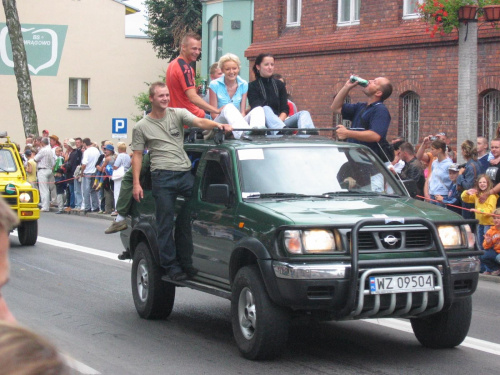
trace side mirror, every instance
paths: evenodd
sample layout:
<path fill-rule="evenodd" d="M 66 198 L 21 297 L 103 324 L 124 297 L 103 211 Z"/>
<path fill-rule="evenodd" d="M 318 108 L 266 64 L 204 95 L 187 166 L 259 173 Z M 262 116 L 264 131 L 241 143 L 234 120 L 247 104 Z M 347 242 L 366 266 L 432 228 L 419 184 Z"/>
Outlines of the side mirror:
<path fill-rule="evenodd" d="M 222 204 L 227 205 L 229 202 L 229 186 L 226 184 L 212 184 L 208 186 L 206 197 L 206 201 L 210 203 L 217 204 Z"/>

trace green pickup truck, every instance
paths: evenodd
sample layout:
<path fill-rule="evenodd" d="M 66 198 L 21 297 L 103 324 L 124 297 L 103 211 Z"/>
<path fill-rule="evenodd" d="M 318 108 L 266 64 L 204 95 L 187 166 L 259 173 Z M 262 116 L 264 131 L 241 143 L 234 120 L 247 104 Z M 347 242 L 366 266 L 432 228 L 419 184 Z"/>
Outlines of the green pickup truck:
<path fill-rule="evenodd" d="M 172 312 L 177 286 L 188 287 L 231 300 L 232 331 L 239 350 L 248 359 L 276 358 L 286 345 L 290 324 L 293 319 L 342 320 L 393 318 L 409 318 L 416 337 L 425 347 L 444 348 L 457 346 L 465 339 L 470 325 L 472 309 L 471 296 L 477 288 L 480 252 L 475 242 L 476 220 L 466 220 L 450 211 L 410 197 L 404 183 L 398 180 L 368 148 L 319 136 L 299 135 L 277 136 L 248 135 L 239 140 L 219 142 L 199 140 L 185 143 L 185 150 L 193 162 L 192 172 L 195 176 L 194 193 L 188 204 L 191 217 L 194 248 L 193 263 L 200 273 L 187 281 L 173 282 L 165 278 L 159 263 L 153 199 L 150 191 L 146 191 L 145 198 L 140 204 L 135 203 L 129 221 L 129 228 L 121 233 L 122 243 L 133 261 L 131 279 L 133 297 L 138 314 L 145 319 L 164 319 Z"/>

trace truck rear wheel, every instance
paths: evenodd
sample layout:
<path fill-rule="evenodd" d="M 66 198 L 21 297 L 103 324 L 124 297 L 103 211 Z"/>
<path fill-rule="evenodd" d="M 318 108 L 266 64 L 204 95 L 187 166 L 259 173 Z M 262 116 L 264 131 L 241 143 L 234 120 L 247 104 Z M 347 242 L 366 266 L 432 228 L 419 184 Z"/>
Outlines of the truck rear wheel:
<path fill-rule="evenodd" d="M 279 355 L 285 346 L 288 336 L 290 317 L 286 310 L 274 304 L 269 297 L 266 290 L 257 266 L 253 265 L 244 267 L 238 271 L 233 284 L 232 290 L 231 313 L 233 333 L 239 349 L 246 359 L 272 359 Z"/>
<path fill-rule="evenodd" d="M 131 276 L 132 291 L 135 307 L 140 317 L 146 319 L 166 319 L 171 313 L 173 308 L 175 297 L 175 285 L 161 280 L 162 272 L 161 268 L 155 263 L 151 253 L 147 244 L 142 242 L 137 245 L 134 253 Z"/>
<path fill-rule="evenodd" d="M 21 222 L 17 229 L 19 242 L 24 246 L 33 246 L 37 242 L 38 228 L 38 221 L 25 221 Z"/>
<path fill-rule="evenodd" d="M 460 299 L 453 303 L 449 310 L 440 312 L 436 314 L 427 317 L 410 319 L 413 330 L 416 337 L 423 346 L 431 348 L 451 348 L 460 345 L 466 337 L 469 329 L 472 315 L 472 301 L 470 296 L 465 298 Z"/>

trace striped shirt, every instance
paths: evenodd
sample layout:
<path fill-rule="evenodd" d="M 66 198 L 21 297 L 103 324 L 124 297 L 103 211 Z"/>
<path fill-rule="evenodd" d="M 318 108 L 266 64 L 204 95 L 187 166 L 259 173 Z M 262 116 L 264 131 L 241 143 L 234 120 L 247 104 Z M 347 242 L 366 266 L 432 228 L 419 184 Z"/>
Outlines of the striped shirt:
<path fill-rule="evenodd" d="M 37 163 L 37 168 L 38 170 L 43 169 L 48 169 L 52 170 L 52 169 L 54 165 L 54 160 L 52 152 L 50 145 L 48 145 L 44 147 L 35 155 L 34 159 Z"/>

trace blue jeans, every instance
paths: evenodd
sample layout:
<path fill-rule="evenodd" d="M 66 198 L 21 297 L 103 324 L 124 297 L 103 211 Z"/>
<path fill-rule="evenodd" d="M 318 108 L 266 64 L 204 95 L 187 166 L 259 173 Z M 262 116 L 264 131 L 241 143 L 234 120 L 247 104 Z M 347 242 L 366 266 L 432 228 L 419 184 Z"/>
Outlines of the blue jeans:
<path fill-rule="evenodd" d="M 481 269 L 484 264 L 484 270 L 488 272 L 492 272 L 497 270 L 500 269 L 500 264 L 496 262 L 496 259 L 498 255 L 495 250 L 491 249 L 487 249 L 484 254 L 480 258 L 481 264 Z"/>
<path fill-rule="evenodd" d="M 446 207 L 447 206 L 443 203 L 436 201 L 436 196 L 431 194 L 430 197 L 432 200 L 428 203 L 442 207 Z M 442 195 L 445 196 L 447 196 L 447 194 Z"/>
<path fill-rule="evenodd" d="M 74 184 L 74 199 L 75 207 L 79 209 L 81 208 L 82 204 L 83 195 L 82 194 L 82 187 L 83 177 L 81 181 L 78 181 L 75 177 Z"/>
<path fill-rule="evenodd" d="M 478 225 L 478 230 L 477 234 L 478 236 L 478 240 L 479 248 L 482 249 L 483 249 L 483 247 L 484 237 L 486 233 L 491 227 L 490 225 Z"/>
<path fill-rule="evenodd" d="M 157 238 L 160 256 L 160 264 L 166 271 L 167 275 L 173 275 L 182 271 L 181 267 L 192 267 L 192 261 L 193 247 L 191 230 L 190 215 L 187 209 L 187 205 L 192 194 L 194 177 L 190 171 L 183 172 L 179 171 L 157 170 L 151 172 L 153 196 L 155 200 L 156 212 Z M 174 226 L 175 204 L 178 195 L 184 196 L 186 199 L 175 221 L 175 242 L 174 239 Z"/>
<path fill-rule="evenodd" d="M 268 105 L 263 107 L 265 113 L 266 123 L 266 127 L 272 129 L 280 129 L 286 126 L 289 128 L 314 128 L 313 122 L 309 112 L 307 111 L 300 111 L 288 118 L 283 122 L 273 111 Z"/>
<path fill-rule="evenodd" d="M 75 206 L 75 196 L 74 185 L 74 181 L 73 183 L 69 182 L 68 184 L 69 194 L 69 207 L 74 208 Z"/>
<path fill-rule="evenodd" d="M 88 174 L 84 174 L 83 179 L 83 197 L 85 210 L 88 211 L 90 210 L 97 211 L 99 210 L 99 201 L 97 192 L 91 188 L 94 180 L 93 173 Z"/>

